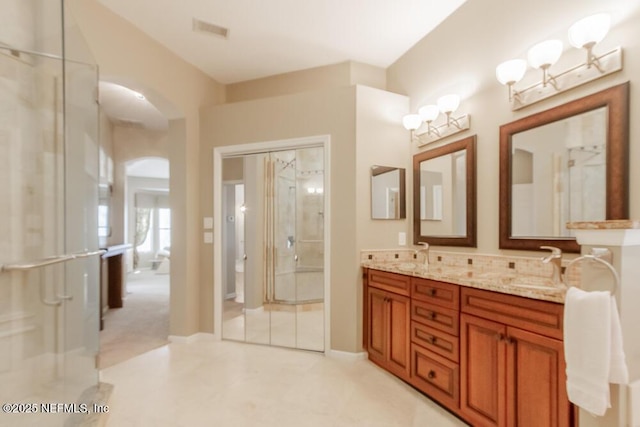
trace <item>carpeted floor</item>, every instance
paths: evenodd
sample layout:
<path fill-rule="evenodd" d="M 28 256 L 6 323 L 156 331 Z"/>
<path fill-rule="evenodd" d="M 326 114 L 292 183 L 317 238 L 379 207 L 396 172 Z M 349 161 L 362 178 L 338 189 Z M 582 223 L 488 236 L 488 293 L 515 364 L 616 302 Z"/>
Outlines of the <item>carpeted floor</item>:
<path fill-rule="evenodd" d="M 164 345 L 168 343 L 169 327 L 169 274 L 157 274 L 152 270 L 143 270 L 136 274 L 129 274 L 127 278 L 127 294 L 122 308 L 109 310 L 105 317 L 105 327 L 100 333 L 100 347 L 99 368 L 103 369 Z"/>

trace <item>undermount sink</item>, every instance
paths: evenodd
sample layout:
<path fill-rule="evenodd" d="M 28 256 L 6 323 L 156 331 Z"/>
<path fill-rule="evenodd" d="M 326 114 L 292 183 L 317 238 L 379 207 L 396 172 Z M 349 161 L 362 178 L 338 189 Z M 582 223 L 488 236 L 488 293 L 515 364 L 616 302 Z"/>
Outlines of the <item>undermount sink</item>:
<path fill-rule="evenodd" d="M 550 289 L 559 288 L 553 282 L 550 278 L 545 277 L 531 276 L 516 276 L 512 277 L 504 277 L 499 280 L 504 284 L 525 288 L 536 289 Z"/>
<path fill-rule="evenodd" d="M 397 268 L 404 271 L 412 271 L 421 269 L 425 267 L 424 264 L 418 263 L 407 262 L 403 262 L 403 263 L 398 264 Z"/>

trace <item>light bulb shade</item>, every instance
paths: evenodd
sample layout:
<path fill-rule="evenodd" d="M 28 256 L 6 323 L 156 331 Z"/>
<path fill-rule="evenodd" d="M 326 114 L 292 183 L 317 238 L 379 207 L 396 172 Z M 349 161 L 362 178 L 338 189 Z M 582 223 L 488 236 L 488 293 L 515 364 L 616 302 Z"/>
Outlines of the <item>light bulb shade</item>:
<path fill-rule="evenodd" d="M 528 50 L 528 60 L 530 65 L 534 68 L 540 68 L 546 66 L 550 66 L 557 62 L 561 55 L 563 50 L 563 44 L 561 40 L 548 40 L 537 44 Z"/>
<path fill-rule="evenodd" d="M 422 121 L 429 122 L 433 122 L 437 118 L 440 113 L 440 111 L 437 105 L 427 105 L 420 108 L 418 112 L 419 116 L 420 116 Z"/>
<path fill-rule="evenodd" d="M 446 95 L 441 97 L 437 100 L 437 104 L 440 111 L 446 114 L 455 112 L 459 106 L 460 102 L 460 97 L 455 94 Z"/>
<path fill-rule="evenodd" d="M 610 15 L 605 13 L 601 13 L 599 14 L 591 15 L 576 22 L 569 28 L 568 37 L 571 45 L 577 48 L 581 48 L 599 43 L 606 35 L 610 28 Z"/>
<path fill-rule="evenodd" d="M 516 83 L 522 79 L 526 71 L 527 64 L 525 60 L 521 59 L 515 59 L 506 61 L 498 65 L 496 69 L 496 76 L 498 81 L 503 85 L 512 84 Z"/>
<path fill-rule="evenodd" d="M 408 114 L 410 115 L 405 115 L 402 120 L 404 128 L 408 130 L 414 130 L 419 128 L 422 122 L 420 115 L 416 114 Z"/>

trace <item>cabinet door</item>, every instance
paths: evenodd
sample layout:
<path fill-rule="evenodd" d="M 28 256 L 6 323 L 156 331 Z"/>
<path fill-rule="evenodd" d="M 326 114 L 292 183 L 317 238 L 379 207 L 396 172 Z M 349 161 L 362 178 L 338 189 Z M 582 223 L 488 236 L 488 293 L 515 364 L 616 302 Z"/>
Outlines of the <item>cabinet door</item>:
<path fill-rule="evenodd" d="M 389 344 L 388 351 L 388 369 L 403 379 L 408 380 L 410 373 L 410 313 L 411 309 L 410 298 L 393 294 L 387 294 L 388 314 L 389 318 L 388 331 L 388 340 Z"/>
<path fill-rule="evenodd" d="M 506 352 L 504 339 L 507 327 L 502 324 L 479 318 L 466 314 L 461 314 L 461 412 L 464 418 L 469 421 L 475 426 L 506 426 Z"/>
<path fill-rule="evenodd" d="M 387 340 L 388 318 L 387 313 L 388 309 L 387 304 L 387 293 L 378 289 L 372 288 L 368 288 L 367 294 L 368 314 L 369 318 L 368 321 L 369 327 L 367 349 L 370 359 L 378 363 L 385 363 L 387 356 Z"/>
<path fill-rule="evenodd" d="M 550 338 L 515 328 L 508 328 L 506 340 L 507 344 L 507 418 L 510 425 L 521 427 L 566 427 L 570 425 L 570 406 L 566 393 L 566 382 L 564 357 L 562 341 Z"/>

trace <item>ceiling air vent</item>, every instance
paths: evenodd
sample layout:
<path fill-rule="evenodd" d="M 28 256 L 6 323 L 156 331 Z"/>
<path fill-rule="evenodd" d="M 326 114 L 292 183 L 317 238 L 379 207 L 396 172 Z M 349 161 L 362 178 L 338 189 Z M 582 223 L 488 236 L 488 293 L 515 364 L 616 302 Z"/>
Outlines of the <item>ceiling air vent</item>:
<path fill-rule="evenodd" d="M 196 32 L 207 33 L 216 36 L 221 37 L 227 39 L 229 30 L 226 28 L 210 23 L 193 18 L 193 31 Z"/>

